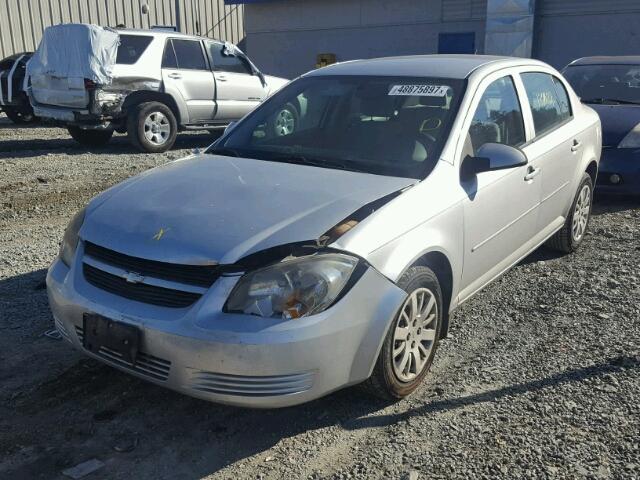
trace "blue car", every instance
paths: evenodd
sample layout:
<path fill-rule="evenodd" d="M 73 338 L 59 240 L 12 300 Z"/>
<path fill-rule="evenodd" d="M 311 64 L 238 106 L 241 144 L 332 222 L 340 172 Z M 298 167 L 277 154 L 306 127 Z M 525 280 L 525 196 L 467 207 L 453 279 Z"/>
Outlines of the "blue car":
<path fill-rule="evenodd" d="M 608 56 L 606 57 L 587 57 L 576 60 L 566 67 L 563 73 L 583 102 L 596 110 L 601 119 L 603 134 L 603 147 L 596 187 L 596 192 L 611 194 L 640 195 L 640 56 Z"/>

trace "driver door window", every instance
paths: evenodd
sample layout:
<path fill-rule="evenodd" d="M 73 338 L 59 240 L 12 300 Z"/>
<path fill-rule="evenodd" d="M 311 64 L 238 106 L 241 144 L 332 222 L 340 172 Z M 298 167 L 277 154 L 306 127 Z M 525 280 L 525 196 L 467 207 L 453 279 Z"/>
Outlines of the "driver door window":
<path fill-rule="evenodd" d="M 469 139 L 474 156 L 479 148 L 486 143 L 498 143 L 518 147 L 525 143 L 525 132 L 522 112 L 512 77 L 506 76 L 495 81 L 488 86 L 479 103 L 469 129 Z"/>

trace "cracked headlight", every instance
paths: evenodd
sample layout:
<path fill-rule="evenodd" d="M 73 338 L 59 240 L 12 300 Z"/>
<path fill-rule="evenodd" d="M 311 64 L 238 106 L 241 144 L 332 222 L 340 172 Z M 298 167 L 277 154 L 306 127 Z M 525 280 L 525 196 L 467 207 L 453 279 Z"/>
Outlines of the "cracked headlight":
<path fill-rule="evenodd" d="M 316 255 L 288 260 L 244 275 L 239 281 L 229 296 L 225 310 L 231 312 L 250 314 L 270 318 L 294 319 L 319 313 L 332 305 L 348 282 L 358 263 L 358 259 L 344 254 L 318 254 Z"/>
<path fill-rule="evenodd" d="M 72 218 L 65 231 L 59 253 L 60 259 L 69 267 L 71 266 L 78 243 L 79 239 L 78 233 L 83 223 L 85 215 L 85 209 L 83 208 Z"/>
<path fill-rule="evenodd" d="M 117 104 L 121 103 L 124 97 L 123 93 L 115 92 L 109 92 L 102 90 L 97 90 L 95 96 L 97 103 L 102 104 Z"/>

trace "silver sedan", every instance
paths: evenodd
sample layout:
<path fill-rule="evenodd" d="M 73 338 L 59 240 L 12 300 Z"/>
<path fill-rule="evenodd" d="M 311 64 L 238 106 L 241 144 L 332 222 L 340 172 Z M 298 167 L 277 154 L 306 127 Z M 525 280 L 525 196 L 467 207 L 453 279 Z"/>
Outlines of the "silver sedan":
<path fill-rule="evenodd" d="M 574 252 L 585 238 L 601 147 L 599 116 L 582 104 L 557 70 L 535 60 L 476 56 L 420 56 L 349 62 L 309 72 L 280 91 L 227 131 L 207 152 L 175 161 L 132 178 L 100 194 L 75 216 L 66 230 L 59 255 L 48 271 L 47 286 L 55 323 L 64 338 L 90 356 L 142 378 L 194 396 L 218 402 L 251 407 L 280 407 L 305 402 L 346 386 L 365 382 L 371 392 L 386 398 L 402 398 L 415 390 L 427 374 L 440 339 L 446 337 L 452 311 L 545 242 L 562 252 Z M 286 119 L 279 117 L 284 108 L 293 113 Z"/>

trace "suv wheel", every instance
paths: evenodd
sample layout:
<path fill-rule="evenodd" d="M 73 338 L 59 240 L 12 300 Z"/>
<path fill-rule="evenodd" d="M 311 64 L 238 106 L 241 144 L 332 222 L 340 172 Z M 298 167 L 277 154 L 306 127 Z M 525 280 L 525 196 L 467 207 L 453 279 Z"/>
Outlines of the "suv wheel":
<path fill-rule="evenodd" d="M 114 133 L 113 130 L 84 130 L 78 127 L 72 126 L 67 127 L 69 133 L 73 139 L 82 145 L 92 147 L 97 147 L 102 146 L 109 142 Z"/>
<path fill-rule="evenodd" d="M 438 280 L 433 271 L 425 266 L 411 267 L 398 281 L 398 286 L 408 292 L 408 296 L 390 327 L 383 344 L 372 375 L 364 385 L 373 394 L 388 400 L 403 398 L 413 392 L 420 384 L 430 368 L 437 348 L 441 330 L 443 314 L 442 309 L 442 295 Z"/>
<path fill-rule="evenodd" d="M 4 105 L 3 110 L 7 116 L 13 123 L 18 124 L 25 124 L 32 123 L 38 120 L 36 116 L 35 116 L 31 107 L 27 106 L 20 108 L 5 106 Z"/>
<path fill-rule="evenodd" d="M 580 245 L 584 239 L 587 229 L 591 213 L 592 200 L 593 194 L 593 186 L 591 178 L 587 173 L 584 173 L 579 186 L 568 216 L 563 227 L 548 240 L 547 245 L 551 248 L 566 253 L 570 253 L 576 250 Z"/>
<path fill-rule="evenodd" d="M 287 103 L 284 107 L 273 116 L 273 120 L 271 122 L 271 127 L 272 131 L 275 136 L 286 136 L 295 132 L 298 124 L 299 115 L 297 110 L 293 104 Z"/>
<path fill-rule="evenodd" d="M 177 134 L 177 121 L 171 109 L 165 104 L 158 102 L 146 102 L 138 105 L 130 111 L 127 121 L 127 130 L 128 136 L 131 142 L 135 147 L 144 152 L 157 153 L 166 151 L 172 147 L 175 142 Z"/>

